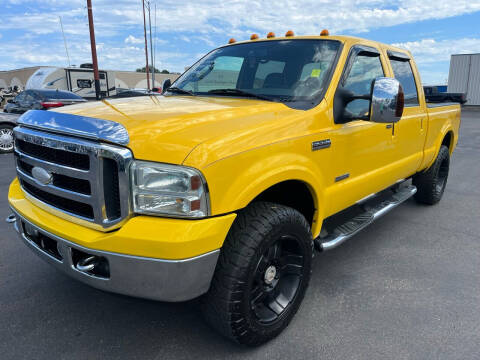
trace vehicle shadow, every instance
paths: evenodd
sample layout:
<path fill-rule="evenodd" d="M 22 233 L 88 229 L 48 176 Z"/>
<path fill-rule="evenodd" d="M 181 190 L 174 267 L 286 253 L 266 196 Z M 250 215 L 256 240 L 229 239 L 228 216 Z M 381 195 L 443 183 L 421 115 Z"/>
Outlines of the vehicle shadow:
<path fill-rule="evenodd" d="M 275 349 L 275 354 L 284 347 L 285 353 L 302 354 L 307 345 L 292 338 L 292 334 L 304 331 L 303 325 L 312 321 L 312 316 L 318 320 L 318 333 L 329 331 L 327 325 L 322 325 L 322 317 L 332 309 L 327 308 L 319 312 L 319 301 L 330 303 L 343 293 L 355 275 L 341 270 L 347 263 L 355 263 L 362 255 L 363 249 L 381 245 L 366 228 L 366 235 L 359 234 L 356 239 L 329 253 L 317 254 L 310 288 L 299 312 L 290 326 L 278 338 L 263 346 L 256 348 L 248 348 L 234 343 L 215 332 L 204 322 L 200 309 L 200 299 L 179 303 L 169 303 L 146 300 L 100 291 L 78 282 L 50 267 L 30 252 L 19 242 L 16 251 L 22 259 L 16 263 L 17 278 L 22 280 L 16 287 L 16 297 L 5 310 L 10 310 L 11 315 L 4 316 L 10 323 L 12 339 L 8 341 L 10 346 L 21 346 L 25 354 L 42 358 L 41 353 L 56 358 L 100 358 L 129 358 L 133 357 L 154 359 L 181 358 L 192 358 L 192 351 L 199 358 L 210 358 L 263 357 Z M 17 237 L 9 230 L 8 241 Z M 21 311 L 21 317 L 14 315 L 16 311 Z"/>

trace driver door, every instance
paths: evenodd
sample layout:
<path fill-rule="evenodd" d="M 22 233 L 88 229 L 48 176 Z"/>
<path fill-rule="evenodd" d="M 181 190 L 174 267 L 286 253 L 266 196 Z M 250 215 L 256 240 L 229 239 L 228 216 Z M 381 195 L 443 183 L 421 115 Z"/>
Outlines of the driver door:
<path fill-rule="evenodd" d="M 393 125 L 369 122 L 370 100 L 358 99 L 348 103 L 341 115 L 347 115 L 351 119 L 347 121 L 345 116 L 340 118 L 335 109 L 332 121 L 334 129 L 331 134 L 331 139 L 333 154 L 333 169 L 328 199 L 333 199 L 326 208 L 329 216 L 352 205 L 359 200 L 371 194 L 386 188 L 397 180 L 391 170 L 391 165 L 394 161 L 395 150 L 393 139 Z M 341 77 L 337 88 L 342 88 L 356 95 L 366 95 L 370 94 L 373 81 L 378 77 L 386 76 L 386 62 L 378 48 L 356 45 L 351 48 Z"/>

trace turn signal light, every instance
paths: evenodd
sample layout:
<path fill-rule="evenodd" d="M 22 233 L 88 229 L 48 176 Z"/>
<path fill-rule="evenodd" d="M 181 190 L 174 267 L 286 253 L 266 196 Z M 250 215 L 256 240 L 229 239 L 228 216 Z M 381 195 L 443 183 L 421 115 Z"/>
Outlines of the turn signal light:
<path fill-rule="evenodd" d="M 250 40 L 257 40 L 259 38 L 258 34 L 252 34 L 250 38 Z"/>
<path fill-rule="evenodd" d="M 320 36 L 329 36 L 329 31 L 327 29 L 323 29 L 320 34 Z"/>
<path fill-rule="evenodd" d="M 233 38 L 232 38 L 227 42 L 230 44 L 234 43 L 237 41 Z"/>
<path fill-rule="evenodd" d="M 274 32 L 270 32 L 267 34 L 267 38 L 274 38 L 275 37 L 275 33 Z"/>
<path fill-rule="evenodd" d="M 285 35 L 285 37 L 290 37 L 294 36 L 294 32 L 292 30 L 288 30 Z"/>

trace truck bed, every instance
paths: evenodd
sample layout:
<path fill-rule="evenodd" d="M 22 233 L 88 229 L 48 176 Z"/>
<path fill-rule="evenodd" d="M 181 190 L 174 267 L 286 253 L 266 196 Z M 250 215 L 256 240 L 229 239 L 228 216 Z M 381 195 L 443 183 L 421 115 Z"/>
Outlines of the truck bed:
<path fill-rule="evenodd" d="M 452 139 L 450 149 L 450 154 L 454 149 L 458 139 L 458 134 L 460 123 L 460 119 L 461 107 L 459 103 L 427 103 L 427 112 L 428 118 L 427 133 L 425 141 L 424 154 L 424 160 L 422 164 L 422 168 L 428 168 L 434 160 L 442 142 L 443 136 L 446 132 L 451 132 Z"/>

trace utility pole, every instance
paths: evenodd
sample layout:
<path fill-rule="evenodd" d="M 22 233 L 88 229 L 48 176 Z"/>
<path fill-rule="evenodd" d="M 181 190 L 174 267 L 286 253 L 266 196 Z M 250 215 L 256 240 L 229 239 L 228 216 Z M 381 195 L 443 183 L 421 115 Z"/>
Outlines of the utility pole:
<path fill-rule="evenodd" d="M 145 7 L 145 0 L 142 0 L 143 11 L 144 27 L 144 31 L 145 47 L 146 67 L 146 71 L 147 87 L 149 91 L 150 89 L 150 80 L 149 76 L 148 57 L 148 48 L 147 41 L 146 26 Z"/>
<path fill-rule="evenodd" d="M 98 66 L 96 48 L 94 28 L 93 19 L 92 7 L 91 0 L 87 0 L 87 5 L 89 25 L 90 35 L 91 48 L 92 56 L 92 61 L 94 73 L 94 78 L 96 97 L 97 100 L 100 100 L 101 96 L 100 91 L 100 86 Z"/>
<path fill-rule="evenodd" d="M 150 43 L 150 52 L 152 68 L 151 72 L 152 74 L 152 88 L 155 87 L 155 73 L 154 60 L 153 55 L 154 57 L 153 50 L 152 34 L 151 21 L 151 3 L 152 2 L 148 1 L 148 9 L 149 23 Z"/>

